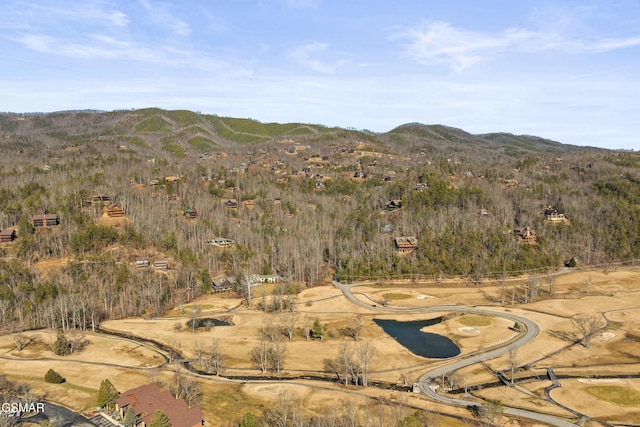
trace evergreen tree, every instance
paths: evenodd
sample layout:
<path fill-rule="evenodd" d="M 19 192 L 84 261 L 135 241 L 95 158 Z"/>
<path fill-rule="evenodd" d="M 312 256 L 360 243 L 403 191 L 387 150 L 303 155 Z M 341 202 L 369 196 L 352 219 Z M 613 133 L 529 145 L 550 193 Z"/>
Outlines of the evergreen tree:
<path fill-rule="evenodd" d="M 167 415 L 164 411 L 160 410 L 156 410 L 153 417 L 150 422 L 149 427 L 171 427 L 171 422 Z"/>
<path fill-rule="evenodd" d="M 45 375 L 44 380 L 49 383 L 58 384 L 63 383 L 65 380 L 61 375 L 52 369 L 49 369 Z"/>
<path fill-rule="evenodd" d="M 102 407 L 113 408 L 115 401 L 119 396 L 120 394 L 109 380 L 107 378 L 101 382 L 96 401 L 97 406 Z"/>
<path fill-rule="evenodd" d="M 123 421 L 123 423 L 125 427 L 134 427 L 138 421 L 138 417 L 137 417 L 135 412 L 130 406 L 125 413 Z"/>
<path fill-rule="evenodd" d="M 246 412 L 244 416 L 239 425 L 239 427 L 258 427 L 259 423 L 259 419 L 253 413 L 249 412 Z"/>

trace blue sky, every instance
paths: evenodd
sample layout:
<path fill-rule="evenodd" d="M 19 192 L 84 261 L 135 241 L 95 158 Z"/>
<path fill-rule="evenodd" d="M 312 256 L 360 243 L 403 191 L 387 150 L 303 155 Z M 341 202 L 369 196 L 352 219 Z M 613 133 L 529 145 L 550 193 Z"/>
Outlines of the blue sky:
<path fill-rule="evenodd" d="M 0 5 L 0 111 L 25 112 L 92 108 L 106 110 L 152 107 L 189 110 L 234 117 L 247 117 L 266 122 L 304 122 L 384 132 L 404 123 L 446 124 L 474 133 L 499 131 L 540 136 L 571 144 L 640 150 L 640 0 L 589 1 L 435 0 L 199 0 L 164 1 L 146 0 L 28 0 L 1 0 Z"/>

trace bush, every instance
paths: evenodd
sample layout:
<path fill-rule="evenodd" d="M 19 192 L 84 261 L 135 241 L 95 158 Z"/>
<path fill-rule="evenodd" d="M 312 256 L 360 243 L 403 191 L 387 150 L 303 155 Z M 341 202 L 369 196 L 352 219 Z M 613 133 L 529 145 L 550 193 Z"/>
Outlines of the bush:
<path fill-rule="evenodd" d="M 45 375 L 44 380 L 49 383 L 58 384 L 65 382 L 65 379 L 58 373 L 52 369 L 49 369 Z"/>

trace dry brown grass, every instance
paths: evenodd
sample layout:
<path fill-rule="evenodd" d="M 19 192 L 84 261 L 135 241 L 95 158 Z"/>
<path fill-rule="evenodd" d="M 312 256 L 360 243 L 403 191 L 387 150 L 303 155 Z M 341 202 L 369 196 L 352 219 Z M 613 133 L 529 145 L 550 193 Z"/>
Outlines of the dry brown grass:
<path fill-rule="evenodd" d="M 486 283 L 478 287 L 440 286 L 420 287 L 416 284 L 383 286 L 360 286 L 353 289 L 358 299 L 370 303 L 384 300 L 385 294 L 404 295 L 387 301 L 391 307 L 406 308 L 445 305 L 468 305 L 492 307 L 497 311 L 508 311 L 531 318 L 541 327 L 538 338 L 517 352 L 518 363 L 530 367 L 517 375 L 544 374 L 546 367 L 553 366 L 558 374 L 584 375 L 598 373 L 618 374 L 636 372 L 640 353 L 638 343 L 627 338 L 640 328 L 640 294 L 636 285 L 640 275 L 636 270 L 572 273 L 560 276 L 555 280 L 554 295 L 549 296 L 544 285 L 536 302 L 514 307 L 499 307 L 501 289 L 499 284 Z M 414 314 L 384 314 L 351 304 L 332 286 L 305 289 L 298 295 L 299 327 L 310 326 L 316 318 L 327 325 L 329 333 L 324 342 L 306 340 L 300 331 L 288 345 L 285 372 L 289 374 L 315 374 L 323 372 L 323 359 L 336 357 L 340 344 L 354 340 L 341 334 L 352 316 L 359 313 L 366 321 L 361 337 L 374 343 L 377 353 L 371 367 L 370 379 L 396 383 L 405 375 L 411 383 L 431 367 L 444 362 L 421 358 L 410 353 L 369 320 L 376 318 L 415 320 L 447 315 L 447 320 L 426 330 L 452 338 L 465 354 L 503 343 L 515 337 L 511 322 L 495 317 L 473 321 L 478 333 L 471 334 L 460 329 L 468 325 L 469 320 L 449 313 Z M 43 341 L 17 353 L 9 336 L 0 337 L 0 367 L 10 380 L 26 382 L 37 392 L 46 394 L 49 399 L 80 409 L 92 408 L 101 379 L 109 378 L 121 391 L 149 381 L 150 367 L 162 362 L 160 355 L 129 341 L 88 334 L 89 344 L 83 352 L 66 357 L 55 357 L 44 343 L 52 337 L 52 331 L 39 331 L 29 334 L 40 334 Z M 215 338 L 220 340 L 228 369 L 227 374 L 259 374 L 247 356 L 268 316 L 278 321 L 280 316 L 240 307 L 242 300 L 221 295 L 208 295 L 186 305 L 183 311 L 176 309 L 163 318 L 153 320 L 131 319 L 104 322 L 103 327 L 154 339 L 180 348 L 185 355 L 192 357 L 196 341 L 206 343 Z M 282 387 L 292 388 L 299 395 L 310 412 L 319 411 L 329 403 L 336 405 L 349 397 L 342 386 L 304 381 L 299 384 L 279 383 L 240 384 L 227 381 L 203 380 L 205 393 L 203 408 L 212 425 L 228 425 L 248 411 L 259 413 L 271 405 Z M 553 396 L 567 406 L 610 422 L 640 418 L 637 408 L 628 408 L 612 402 L 602 402 L 584 390 L 586 385 L 574 380 L 562 380 L 562 388 L 553 391 Z M 606 333 L 597 335 L 589 348 L 572 345 L 560 336 L 573 333 L 570 317 L 583 313 L 599 315 L 606 310 L 612 323 Z M 500 399 L 507 404 L 563 415 L 563 411 L 524 393 L 514 393 L 506 387 L 481 391 L 483 396 Z M 176 321 L 184 326 L 194 305 L 202 307 L 202 317 L 226 316 L 234 323 L 232 327 L 215 327 L 209 332 L 174 331 Z M 491 370 L 508 369 L 507 356 L 487 362 L 487 368 L 476 364 L 461 371 L 470 385 L 496 380 Z M 468 416 L 467 410 L 434 405 L 421 396 L 405 392 L 409 404 Z M 373 388 L 351 388 L 355 391 L 391 400 L 404 399 L 395 392 Z M 67 378 L 67 383 L 58 386 L 43 383 L 44 372 L 51 367 Z M 522 389 L 540 397 L 548 381 L 522 383 Z M 129 368 L 92 365 L 86 362 L 113 363 Z M 464 425 L 442 417 L 440 425 Z M 365 406 L 366 398 L 356 396 L 355 405 Z M 340 392 L 315 388 L 310 386 L 336 387 Z M 591 279 L 590 292 L 586 294 L 584 280 Z M 639 388 L 638 382 L 629 382 L 628 387 Z M 509 282 L 508 288 L 519 285 Z"/>

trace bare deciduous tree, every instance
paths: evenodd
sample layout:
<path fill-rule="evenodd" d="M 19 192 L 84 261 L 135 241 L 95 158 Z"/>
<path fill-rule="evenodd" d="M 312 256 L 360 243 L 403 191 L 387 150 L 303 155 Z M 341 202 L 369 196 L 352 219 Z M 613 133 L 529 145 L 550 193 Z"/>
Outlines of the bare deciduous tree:
<path fill-rule="evenodd" d="M 280 334 L 280 327 L 276 324 L 271 316 L 266 316 L 263 325 L 258 331 L 260 336 L 261 337 L 269 341 L 273 341 L 277 340 Z"/>
<path fill-rule="evenodd" d="M 580 315 L 571 319 L 572 324 L 578 333 L 578 339 L 581 344 L 585 347 L 589 347 L 591 339 L 598 331 L 602 329 L 601 323 L 599 317 L 595 315 Z"/>
<path fill-rule="evenodd" d="M 366 387 L 368 384 L 368 374 L 370 365 L 375 356 L 376 350 L 372 343 L 367 340 L 363 340 L 365 341 L 360 341 L 356 347 L 356 363 L 359 368 L 359 372 L 360 380 L 361 385 Z"/>
<path fill-rule="evenodd" d="M 515 370 L 518 364 L 517 355 L 517 350 L 512 348 L 509 352 L 509 361 L 508 359 L 511 374 L 510 377 L 511 384 L 513 387 L 515 380 Z"/>
<path fill-rule="evenodd" d="M 364 326 L 364 320 L 362 315 L 356 315 L 349 318 L 348 323 L 344 330 L 346 335 L 353 338 L 356 341 L 358 341 L 361 332 Z"/>
<path fill-rule="evenodd" d="M 591 276 L 588 276 L 583 282 L 583 283 L 585 287 L 585 293 L 588 294 L 590 293 L 590 288 L 592 283 L 592 279 Z"/>
<path fill-rule="evenodd" d="M 265 340 L 261 340 L 251 349 L 250 354 L 251 361 L 261 370 L 262 374 L 266 374 L 269 364 L 270 343 Z"/>
<path fill-rule="evenodd" d="M 202 311 L 201 307 L 196 305 L 191 308 L 190 315 L 190 320 L 192 328 L 192 332 L 195 333 L 199 323 L 199 318 Z"/>
<path fill-rule="evenodd" d="M 299 316 L 299 314 L 293 311 L 284 314 L 282 318 L 282 328 L 284 332 L 287 336 L 290 341 L 292 340 L 294 335 L 295 329 Z"/>
<path fill-rule="evenodd" d="M 199 405 L 201 403 L 202 393 L 199 384 L 197 380 L 177 370 L 174 375 L 174 380 L 175 388 L 173 393 L 176 399 L 183 398 L 189 408 Z"/>
<path fill-rule="evenodd" d="M 297 427 L 307 425 L 303 411 L 302 401 L 298 395 L 286 389 L 280 393 L 276 402 L 264 413 L 263 420 L 265 425 L 281 427 Z"/>
<path fill-rule="evenodd" d="M 13 340 L 17 350 L 20 351 L 26 347 L 30 344 L 38 341 L 38 337 L 36 336 L 29 336 L 22 334 L 16 334 L 12 336 Z"/>
<path fill-rule="evenodd" d="M 277 375 L 280 375 L 281 369 L 285 359 L 286 353 L 286 344 L 282 337 L 278 337 L 270 346 L 268 353 L 268 357 L 270 366 L 273 370 L 275 370 Z"/>

